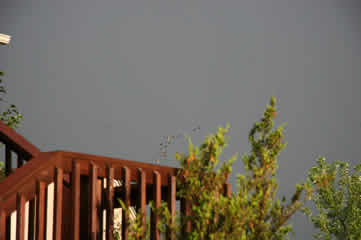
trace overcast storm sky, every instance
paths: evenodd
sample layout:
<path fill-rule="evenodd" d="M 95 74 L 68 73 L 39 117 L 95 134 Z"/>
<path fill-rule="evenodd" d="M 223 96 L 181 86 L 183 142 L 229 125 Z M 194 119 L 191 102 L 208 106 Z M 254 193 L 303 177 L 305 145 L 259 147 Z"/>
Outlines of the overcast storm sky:
<path fill-rule="evenodd" d="M 224 160 L 238 151 L 241 155 L 248 151 L 248 132 L 254 121 L 259 120 L 271 95 L 277 98 L 280 111 L 276 123 L 288 122 L 284 139 L 289 143 L 279 159 L 280 195 L 292 193 L 296 183 L 305 179 L 307 170 L 313 166 L 318 155 L 325 156 L 329 161 L 346 160 L 353 164 L 360 162 L 361 106 L 361 2 L 356 0 L 176 0 L 2 0 L 0 8 L 0 32 L 13 36 L 11 45 L 0 47 L 0 69 L 6 71 L 5 84 L 9 92 L 7 101 L 16 104 L 24 116 L 24 124 L 18 131 L 43 151 L 68 150 L 149 162 L 159 158 L 159 146 L 163 135 L 189 134 L 197 145 L 206 134 L 216 131 L 218 125 L 231 124 L 229 146 L 224 155 Z M 292 219 L 296 235 L 292 239 L 310 239 L 314 230 L 305 217 L 300 214 Z M 187 150 L 182 138 L 168 148 L 170 161 L 163 161 L 162 164 L 175 165 L 173 152 Z M 239 161 L 233 168 L 239 173 L 241 165 Z M 192 132 L 199 124 L 201 130 Z"/>

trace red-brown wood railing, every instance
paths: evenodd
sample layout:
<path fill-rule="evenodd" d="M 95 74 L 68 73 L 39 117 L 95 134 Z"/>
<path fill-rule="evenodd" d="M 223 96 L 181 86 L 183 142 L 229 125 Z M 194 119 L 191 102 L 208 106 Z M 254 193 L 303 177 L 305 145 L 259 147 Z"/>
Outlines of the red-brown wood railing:
<path fill-rule="evenodd" d="M 17 168 L 19 168 L 32 158 L 37 156 L 40 154 L 40 150 L 23 137 L 10 128 L 4 123 L 0 120 L 0 142 L 4 145 L 5 155 L 4 159 L 5 167 L 5 175 L 7 176 L 11 174 Z M 35 202 L 30 200 L 29 205 L 29 214 L 32 215 L 34 214 L 35 206 Z M 33 227 L 34 225 L 33 218 L 29 218 L 29 231 L 33 233 Z M 10 217 L 8 217 L 6 221 L 7 228 L 10 232 Z M 16 156 L 17 164 L 13 167 L 13 158 L 14 154 Z"/>
<path fill-rule="evenodd" d="M 12 160 L 13 152 L 17 157 L 17 164 L 14 168 L 19 168 L 27 161 L 34 157 L 39 155 L 40 151 L 37 147 L 32 144 L 22 136 L 20 135 L 14 130 L 10 128 L 4 123 L 0 120 L 0 141 L 5 147 L 5 172 L 7 176 L 13 171 Z"/>
<path fill-rule="evenodd" d="M 171 212 L 175 214 L 176 191 L 175 168 L 91 155 L 69 152 L 55 152 L 51 153 L 41 153 L 15 172 L 0 182 L 0 240 L 6 240 L 8 235 L 5 220 L 13 211 L 17 211 L 16 232 L 16 240 L 24 240 L 25 202 L 36 199 L 36 217 L 35 224 L 36 228 L 34 233 L 35 239 L 45 239 L 46 223 L 46 187 L 54 181 L 54 207 L 53 240 L 68 239 L 102 239 L 102 218 L 98 215 L 104 208 L 106 212 L 106 239 L 113 239 L 113 209 L 115 204 L 113 180 L 119 180 L 123 183 L 120 189 L 122 199 L 128 207 L 133 206 L 141 210 L 146 217 L 146 205 L 152 199 L 158 207 L 162 200 L 168 201 Z M 127 239 L 128 227 L 126 223 L 125 214 L 123 214 L 122 227 L 122 239 Z M 152 228 L 151 239 L 160 239 L 160 233 L 156 228 Z M 151 226 L 156 226 L 158 221 L 156 215 L 151 216 Z M 105 189 L 102 184 L 104 179 L 107 184 Z"/>
<path fill-rule="evenodd" d="M 181 212 L 185 215 L 190 215 L 190 205 L 183 199 L 176 199 L 176 177 L 178 169 L 169 167 L 132 161 L 64 151 L 50 152 L 42 152 L 21 136 L 0 121 L 0 141 L 4 143 L 6 148 L 6 167 L 8 176 L 0 182 L 0 240 L 10 240 L 11 225 L 16 224 L 16 240 L 25 240 L 25 232 L 27 228 L 28 240 L 45 240 L 50 222 L 48 218 L 47 210 L 51 204 L 47 198 L 49 185 L 54 182 L 53 220 L 52 235 L 54 240 L 69 239 L 77 240 L 84 239 L 101 240 L 113 240 L 114 208 L 120 207 L 116 199 L 121 198 L 127 207 L 132 206 L 141 211 L 144 217 L 143 222 L 145 227 L 146 209 L 150 201 L 154 201 L 156 207 L 160 206 L 162 200 L 167 201 L 174 220 L 176 212 L 176 201 L 181 200 Z M 159 221 L 156 215 L 151 212 L 151 240 L 160 240 L 160 232 L 156 227 Z M 126 219 L 126 215 L 122 213 L 122 240 L 127 240 L 129 228 Z M 18 155 L 18 168 L 13 168 L 11 162 L 12 151 Z M 25 226 L 25 203 L 29 201 L 28 220 L 28 227 Z M 10 215 L 16 211 L 16 223 L 11 222 Z M 167 239 L 174 239 L 175 233 L 167 231 Z M 114 180 L 121 181 L 121 187 L 114 187 Z M 226 184 L 225 194 L 230 195 L 230 185 Z M 188 223 L 183 231 L 189 231 L 191 227 Z M 103 224 L 103 211 L 105 211 L 106 220 Z M 105 239 L 102 231 L 105 224 Z M 27 160 L 26 165 L 22 160 Z"/>

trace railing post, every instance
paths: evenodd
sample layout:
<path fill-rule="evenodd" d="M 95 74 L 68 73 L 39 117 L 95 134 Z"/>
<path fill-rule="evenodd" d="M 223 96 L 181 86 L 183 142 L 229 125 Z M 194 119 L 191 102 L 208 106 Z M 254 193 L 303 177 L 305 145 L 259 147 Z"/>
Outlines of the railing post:
<path fill-rule="evenodd" d="M 35 198 L 29 201 L 28 216 L 28 240 L 32 240 L 34 239 L 35 221 Z"/>
<path fill-rule="evenodd" d="M 17 208 L 17 215 L 16 232 L 16 240 L 24 240 L 25 228 L 25 200 L 24 196 L 20 193 L 18 193 L 17 196 L 17 204 L 16 202 Z"/>
<path fill-rule="evenodd" d="M 224 195 L 228 197 L 231 197 L 232 192 L 232 188 L 231 184 L 227 183 L 225 185 L 224 183 L 224 188 L 223 192 L 224 190 Z"/>
<path fill-rule="evenodd" d="M 44 229 L 43 239 L 47 239 L 47 229 L 49 224 L 48 223 L 48 217 L 47 210 L 49 205 L 48 202 L 48 191 L 49 193 L 48 188 L 48 186 L 46 186 L 45 189 L 45 201 L 44 206 L 45 210 L 44 221 L 44 227 L 45 231 Z"/>
<path fill-rule="evenodd" d="M 73 160 L 72 167 L 72 234 L 73 240 L 79 240 L 80 234 L 79 236 L 80 218 L 80 163 L 75 160 Z"/>
<path fill-rule="evenodd" d="M 90 181 L 89 188 L 90 186 L 89 192 L 90 196 L 89 197 L 90 201 L 89 212 L 90 216 L 89 221 L 90 221 L 89 226 L 89 236 L 93 239 L 91 240 L 96 240 L 97 226 L 97 214 L 96 197 L 96 193 L 97 173 L 97 166 L 91 162 L 90 166 L 90 170 L 89 175 Z"/>
<path fill-rule="evenodd" d="M 168 180 L 168 203 L 169 212 L 170 212 L 172 219 L 172 224 L 176 223 L 175 222 L 176 208 L 176 176 L 169 175 Z M 173 232 L 171 232 L 168 228 L 167 232 L 167 236 L 166 238 L 170 240 L 174 240 L 175 238 L 175 233 Z"/>
<path fill-rule="evenodd" d="M 153 171 L 153 194 L 154 206 L 157 210 L 160 207 L 161 203 L 161 177 L 158 171 Z M 152 213 L 151 232 L 151 240 L 160 240 L 160 232 L 157 227 L 159 222 L 159 217 L 156 215 L 154 211 L 150 212 Z"/>
<path fill-rule="evenodd" d="M 106 185 L 107 183 L 106 192 L 106 240 L 113 240 L 113 229 L 114 221 L 113 223 L 114 210 L 113 206 L 114 192 L 114 168 L 110 166 L 106 166 Z"/>
<path fill-rule="evenodd" d="M 99 224 L 99 231 L 98 235 L 100 240 L 103 240 L 103 236 L 104 230 L 103 226 L 104 222 L 103 217 L 103 211 L 105 207 L 105 201 L 104 194 L 102 193 L 106 192 L 104 190 L 105 178 L 101 178 L 97 183 L 98 184 L 97 189 L 98 190 L 97 195 L 98 199 L 97 200 L 98 208 Z"/>
<path fill-rule="evenodd" d="M 46 186 L 45 182 L 39 181 L 37 181 L 36 192 L 37 199 L 36 206 L 37 204 L 36 211 L 37 211 L 36 216 L 36 240 L 44 240 L 45 230 L 46 230 L 45 225 L 45 213 L 46 209 L 45 207 L 46 195 L 45 197 L 46 191 Z"/>
<path fill-rule="evenodd" d="M 182 216 L 186 218 L 190 216 L 191 210 L 191 205 L 189 201 L 189 200 L 182 198 L 181 201 L 181 210 Z M 188 220 L 187 220 L 185 225 L 183 229 L 182 230 L 182 234 L 191 232 L 191 222 Z"/>
<path fill-rule="evenodd" d="M 62 234 L 62 218 L 63 188 L 63 169 L 59 168 L 55 168 L 54 181 L 54 210 L 54 219 L 53 224 L 54 222 L 53 233 L 53 239 L 56 240 L 61 240 Z"/>
<path fill-rule="evenodd" d="M 144 238 L 146 231 L 146 174 L 142 169 L 138 168 L 138 191 L 137 208 L 140 209 L 141 209 L 142 218 L 142 222 L 143 228 L 142 235 Z"/>
<path fill-rule="evenodd" d="M 130 205 L 130 172 L 129 168 L 125 167 L 122 168 L 123 188 L 123 199 L 125 206 L 128 209 L 123 209 L 122 212 L 122 240 L 128 240 L 128 234 L 129 226 L 128 221 L 129 217 L 127 213 L 126 215 L 126 211 L 129 211 Z"/>

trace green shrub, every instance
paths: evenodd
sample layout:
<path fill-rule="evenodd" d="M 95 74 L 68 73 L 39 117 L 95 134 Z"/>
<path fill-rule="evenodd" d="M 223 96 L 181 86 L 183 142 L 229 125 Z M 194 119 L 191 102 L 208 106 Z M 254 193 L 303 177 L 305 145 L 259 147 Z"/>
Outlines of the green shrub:
<path fill-rule="evenodd" d="M 315 238 L 328 240 L 334 238 L 342 240 L 361 240 L 361 164 L 359 164 L 353 168 L 353 172 L 350 172 L 349 164 L 345 162 L 337 161 L 330 164 L 326 163 L 325 158 L 320 157 L 317 162 L 317 166 L 313 167 L 309 172 L 309 180 L 313 183 L 315 190 L 313 200 L 318 211 L 317 215 L 313 217 L 310 211 L 307 212 L 315 227 L 319 229 L 319 233 L 315 234 Z"/>
<path fill-rule="evenodd" d="M 4 112 L 0 113 L 0 120 L 4 122 L 6 124 L 11 128 L 17 128 L 20 124 L 23 118 L 21 114 L 19 112 L 17 108 L 14 104 L 10 104 L 6 110 Z M 7 92 L 5 86 L 2 85 L 2 79 L 0 79 L 0 102 L 2 102 L 4 101 L 3 97 Z M 0 76 L 4 76 L 4 72 L 1 72 L 0 70 Z"/>
<path fill-rule="evenodd" d="M 224 187 L 232 170 L 232 164 L 238 159 L 236 154 L 230 160 L 218 166 L 219 158 L 227 143 L 226 133 L 230 127 L 219 128 L 216 134 L 209 135 L 199 147 L 195 147 L 189 139 L 189 149 L 187 154 L 177 154 L 176 156 L 182 167 L 177 178 L 177 196 L 188 200 L 191 205 L 191 211 L 189 216 L 180 215 L 176 221 L 172 222 L 171 216 L 165 203 L 158 209 L 153 209 L 160 218 L 160 223 L 158 227 L 164 236 L 167 229 L 175 231 L 175 239 L 195 240 L 222 239 L 274 240 L 287 239 L 289 234 L 292 230 L 292 226 L 288 224 L 289 219 L 303 206 L 305 200 L 310 198 L 313 189 L 309 183 L 297 185 L 295 192 L 289 201 L 284 198 L 280 200 L 276 198 L 277 183 L 275 177 L 277 166 L 277 158 L 286 144 L 282 142 L 283 134 L 283 126 L 274 129 L 273 120 L 276 116 L 275 99 L 271 98 L 270 104 L 266 109 L 260 122 L 256 122 L 249 133 L 249 140 L 252 150 L 242 158 L 246 173 L 238 175 L 238 192 L 227 196 L 223 193 Z M 135 220 L 129 220 L 134 231 L 141 229 L 141 221 Z M 139 234 L 142 230 L 137 233 L 132 234 L 130 239 L 146 239 Z M 182 232 L 188 221 L 192 229 L 188 232 Z M 302 197 L 304 190 L 306 194 Z"/>

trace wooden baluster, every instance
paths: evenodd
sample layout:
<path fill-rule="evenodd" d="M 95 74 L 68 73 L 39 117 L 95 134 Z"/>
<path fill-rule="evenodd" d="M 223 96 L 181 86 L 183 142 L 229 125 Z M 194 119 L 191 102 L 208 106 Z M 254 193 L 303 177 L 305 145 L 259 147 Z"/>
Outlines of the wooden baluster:
<path fill-rule="evenodd" d="M 96 197 L 96 193 L 97 173 L 97 166 L 91 162 L 90 166 L 89 175 L 90 181 L 89 188 L 90 186 L 89 193 L 89 197 L 90 201 L 89 210 L 90 215 L 89 222 L 90 220 L 89 227 L 89 235 L 91 239 L 96 240 L 97 226 L 97 214 Z"/>
<path fill-rule="evenodd" d="M 122 240 L 128 240 L 128 232 L 129 228 L 128 219 L 128 214 L 126 214 L 126 211 L 130 211 L 130 197 L 131 193 L 130 184 L 130 172 L 129 168 L 125 167 L 122 168 L 123 189 L 123 199 L 125 206 L 128 209 L 123 209 L 122 212 Z"/>
<path fill-rule="evenodd" d="M 11 149 L 9 145 L 5 145 L 5 175 L 8 176 L 12 171 L 12 156 Z"/>
<path fill-rule="evenodd" d="M 0 240 L 6 240 L 6 214 L 4 210 L 0 210 Z"/>
<path fill-rule="evenodd" d="M 80 234 L 79 236 L 80 228 L 80 163 L 75 160 L 73 160 L 72 167 L 72 236 L 73 240 L 79 240 Z"/>
<path fill-rule="evenodd" d="M 5 146 L 5 176 L 7 176 L 11 174 L 12 170 L 12 155 L 10 146 L 7 143 Z M 6 221 L 6 239 L 9 240 L 10 240 L 11 234 L 11 216 L 7 216 Z"/>
<path fill-rule="evenodd" d="M 168 182 L 168 194 L 167 198 L 169 211 L 172 217 L 172 221 L 173 225 L 175 223 L 176 207 L 176 176 L 169 175 Z M 175 234 L 176 233 L 172 232 L 168 229 L 167 231 L 167 235 L 166 239 L 173 240 L 175 239 Z"/>
<path fill-rule="evenodd" d="M 107 183 L 106 192 L 106 240 L 113 240 L 113 229 L 114 221 L 113 223 L 114 210 L 113 206 L 114 192 L 114 168 L 110 166 L 109 165 L 106 169 L 106 185 Z"/>
<path fill-rule="evenodd" d="M 25 228 L 25 197 L 20 193 L 18 193 L 17 196 L 16 204 L 17 208 L 17 215 L 16 232 L 16 240 L 24 240 Z"/>
<path fill-rule="evenodd" d="M 36 199 L 37 197 L 36 206 L 36 212 L 37 210 L 36 217 L 36 240 L 44 240 L 44 235 L 45 227 L 44 229 L 45 223 L 44 224 L 45 217 L 45 211 L 46 211 L 45 207 L 46 195 L 45 197 L 46 190 L 46 186 L 45 182 L 39 181 L 37 181 L 36 192 Z"/>
<path fill-rule="evenodd" d="M 96 232 L 93 232 L 91 235 L 91 240 L 96 240 Z"/>
<path fill-rule="evenodd" d="M 32 240 L 34 239 L 35 227 L 35 198 L 29 201 L 28 216 L 28 240 Z"/>
<path fill-rule="evenodd" d="M 101 178 L 98 182 L 99 187 L 98 188 L 98 195 L 97 193 L 98 199 L 98 203 L 100 207 L 98 208 L 99 224 L 99 235 L 98 235 L 100 239 L 98 240 L 103 240 L 103 234 L 104 230 L 103 225 L 104 224 L 103 219 L 103 213 L 105 202 L 104 195 L 103 197 L 104 189 L 105 178 Z"/>
<path fill-rule="evenodd" d="M 183 198 L 181 200 L 181 212 L 184 217 L 186 217 L 190 216 L 191 208 L 190 201 Z M 191 231 L 191 222 L 189 221 L 188 220 L 184 227 L 182 231 L 183 233 L 187 233 Z"/>
<path fill-rule="evenodd" d="M 159 208 L 161 204 L 161 177 L 158 171 L 153 171 L 153 194 L 154 206 L 155 208 Z M 151 239 L 154 240 L 160 240 L 160 231 L 158 230 L 157 226 L 159 222 L 159 217 L 152 211 L 151 235 Z"/>
<path fill-rule="evenodd" d="M 142 169 L 138 169 L 138 192 L 137 205 L 137 209 L 141 209 L 142 218 L 142 222 L 143 228 L 142 236 L 145 236 L 146 226 L 146 174 Z"/>
<path fill-rule="evenodd" d="M 62 211 L 63 191 L 63 169 L 59 168 L 55 168 L 54 181 L 54 208 L 53 235 L 53 239 L 56 240 L 61 240 L 62 234 Z"/>
<path fill-rule="evenodd" d="M 45 200 L 44 207 L 45 211 L 44 222 L 44 232 L 43 236 L 44 240 L 47 239 L 47 233 L 48 221 L 48 217 L 47 210 L 49 205 L 48 202 L 48 186 L 46 186 L 45 189 Z"/>

